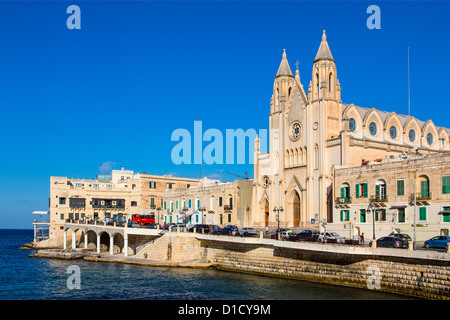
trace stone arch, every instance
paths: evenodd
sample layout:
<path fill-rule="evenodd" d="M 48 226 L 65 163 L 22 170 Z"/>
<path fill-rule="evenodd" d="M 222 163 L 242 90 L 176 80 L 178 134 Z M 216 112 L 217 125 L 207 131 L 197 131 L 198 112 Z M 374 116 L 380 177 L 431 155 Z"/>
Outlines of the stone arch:
<path fill-rule="evenodd" d="M 87 243 L 86 245 L 88 249 L 96 249 L 97 247 L 97 236 L 96 232 L 92 230 L 88 230 L 86 233 L 87 237 Z"/>
<path fill-rule="evenodd" d="M 391 112 L 385 121 L 384 126 L 386 129 L 386 137 L 390 140 L 399 141 L 403 135 L 403 127 L 401 122 L 398 116 L 395 112 Z M 390 134 L 391 127 L 395 127 L 397 132 L 397 136 L 394 138 L 391 137 L 391 132 Z"/>
<path fill-rule="evenodd" d="M 301 223 L 301 209 L 300 196 L 299 192 L 295 189 L 291 191 L 290 199 L 291 199 L 290 203 L 292 215 L 293 227 L 299 227 Z"/>
<path fill-rule="evenodd" d="M 372 108 L 371 110 L 367 112 L 364 118 L 363 123 L 364 129 L 365 127 L 363 134 L 366 136 L 374 138 L 382 138 L 383 136 L 383 132 L 384 128 L 382 119 L 380 115 L 376 109 Z M 377 128 L 376 134 L 372 135 L 370 132 L 370 125 L 372 122 L 376 124 Z"/>
<path fill-rule="evenodd" d="M 108 232 L 106 231 L 102 231 L 97 235 L 100 236 L 100 251 L 109 251 L 110 245 L 110 236 Z"/>
<path fill-rule="evenodd" d="M 422 136 L 421 129 L 419 123 L 417 119 L 413 117 L 411 117 L 405 123 L 403 132 L 405 133 L 405 141 L 410 144 L 416 145 L 420 145 L 421 137 Z M 412 142 L 410 139 L 410 131 L 414 130 L 415 134 L 415 138 Z"/>
<path fill-rule="evenodd" d="M 440 139 L 439 145 L 439 149 L 447 149 L 448 151 L 449 147 L 449 134 L 445 128 L 440 128 L 439 133 L 439 141 Z"/>
<path fill-rule="evenodd" d="M 439 148 L 438 136 L 439 137 L 437 129 L 432 120 L 429 120 L 423 125 L 422 130 L 422 136 L 424 140 L 422 144 L 428 147 L 429 148 L 434 148 L 432 149 Z M 430 134 L 433 138 L 433 141 L 431 145 L 428 142 L 428 138 L 426 137 Z"/>

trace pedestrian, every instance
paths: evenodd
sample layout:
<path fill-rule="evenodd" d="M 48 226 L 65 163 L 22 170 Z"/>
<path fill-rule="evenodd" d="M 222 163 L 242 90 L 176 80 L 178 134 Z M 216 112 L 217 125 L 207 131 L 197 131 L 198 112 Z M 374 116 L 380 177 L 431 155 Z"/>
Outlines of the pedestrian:
<path fill-rule="evenodd" d="M 365 245 L 364 234 L 363 232 L 360 236 L 360 243 L 363 247 Z"/>
<path fill-rule="evenodd" d="M 265 227 L 266 235 L 268 234 L 268 229 L 269 231 L 268 226 Z"/>

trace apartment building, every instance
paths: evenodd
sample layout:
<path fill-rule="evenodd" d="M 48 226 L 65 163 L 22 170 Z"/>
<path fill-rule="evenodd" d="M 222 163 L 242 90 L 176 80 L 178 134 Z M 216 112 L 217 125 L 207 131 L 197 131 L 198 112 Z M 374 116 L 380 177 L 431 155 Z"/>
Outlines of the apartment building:
<path fill-rule="evenodd" d="M 166 223 L 184 223 L 188 225 L 193 224 L 210 224 L 222 226 L 229 224 L 237 225 L 239 228 L 252 226 L 252 214 L 251 210 L 252 198 L 252 180 L 236 180 L 233 182 L 222 182 L 205 178 L 200 180 L 197 186 L 175 188 L 166 190 L 163 195 L 163 207 L 161 219 L 161 224 Z"/>
<path fill-rule="evenodd" d="M 110 174 L 100 174 L 94 179 L 77 179 L 65 177 L 50 177 L 50 196 L 49 200 L 50 214 L 50 238 L 63 235 L 63 222 L 70 220 L 85 220 L 114 221 L 119 222 L 128 220 L 132 214 L 144 213 L 157 215 L 157 209 L 162 206 L 163 193 L 168 189 L 194 186 L 198 184 L 198 179 L 174 177 L 169 175 L 150 175 L 145 172 L 135 173 L 122 167 L 121 170 L 112 170 Z"/>
<path fill-rule="evenodd" d="M 389 234 L 394 231 L 408 234 L 412 237 L 416 233 L 416 241 L 423 241 L 437 235 L 449 235 L 450 223 L 450 153 L 435 155 L 405 155 L 396 157 L 392 156 L 381 159 L 365 160 L 358 166 L 335 168 L 333 172 L 334 183 L 333 188 L 334 199 L 332 221 L 327 221 L 326 228 L 337 232 L 343 236 L 358 235 L 364 231 L 366 239 L 378 238 Z"/>

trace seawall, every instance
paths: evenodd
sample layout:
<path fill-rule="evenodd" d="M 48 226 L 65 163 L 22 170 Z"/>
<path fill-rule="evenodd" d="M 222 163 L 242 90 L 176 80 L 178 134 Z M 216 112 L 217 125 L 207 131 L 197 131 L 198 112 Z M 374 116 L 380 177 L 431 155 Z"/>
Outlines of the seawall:
<path fill-rule="evenodd" d="M 410 251 L 402 249 L 374 248 L 334 244 L 279 241 L 270 239 L 233 237 L 186 233 L 167 233 L 135 256 L 139 259 L 153 261 L 163 261 L 181 265 L 188 263 L 210 264 L 219 269 L 236 272 L 241 272 L 326 283 L 337 285 L 365 288 L 431 299 L 450 299 L 450 253 L 422 250 Z"/>

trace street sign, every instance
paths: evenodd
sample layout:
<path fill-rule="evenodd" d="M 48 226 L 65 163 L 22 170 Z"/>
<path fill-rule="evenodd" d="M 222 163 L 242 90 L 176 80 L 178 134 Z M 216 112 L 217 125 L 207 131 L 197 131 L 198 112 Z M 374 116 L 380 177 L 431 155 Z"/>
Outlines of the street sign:
<path fill-rule="evenodd" d="M 315 219 L 311 219 L 311 224 L 315 224 Z"/>

